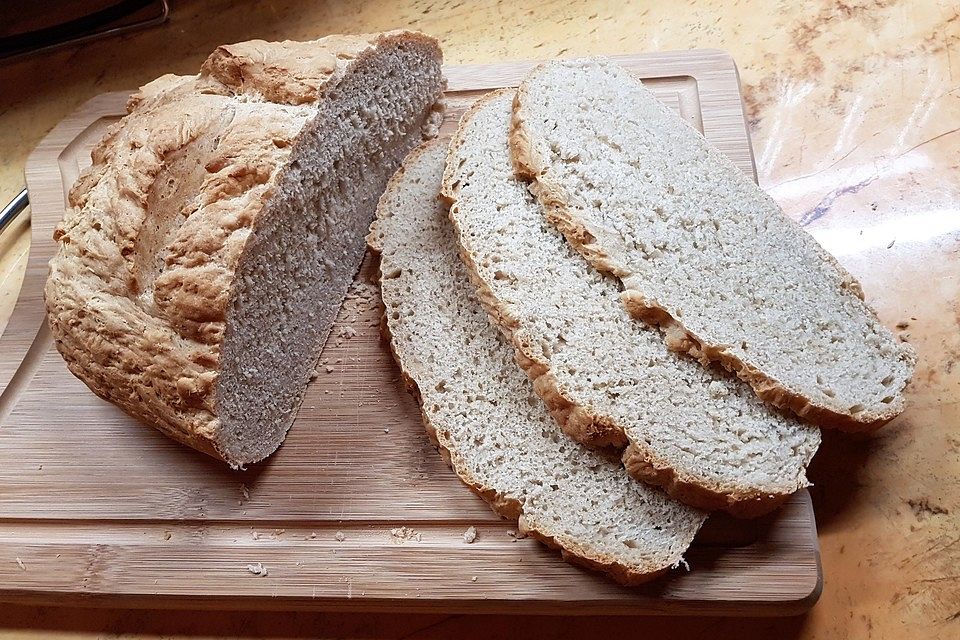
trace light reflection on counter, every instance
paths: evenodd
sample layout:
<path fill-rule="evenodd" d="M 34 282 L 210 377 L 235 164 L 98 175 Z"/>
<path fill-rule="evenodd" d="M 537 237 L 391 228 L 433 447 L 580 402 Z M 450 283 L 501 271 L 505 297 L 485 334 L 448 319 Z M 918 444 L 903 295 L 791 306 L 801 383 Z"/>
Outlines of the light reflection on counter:
<path fill-rule="evenodd" d="M 960 235 L 960 208 L 931 210 L 917 212 L 908 216 L 886 220 L 864 227 L 807 229 L 829 253 L 838 256 L 857 254 L 873 249 L 888 248 L 909 243 L 926 243 L 951 234 Z"/>

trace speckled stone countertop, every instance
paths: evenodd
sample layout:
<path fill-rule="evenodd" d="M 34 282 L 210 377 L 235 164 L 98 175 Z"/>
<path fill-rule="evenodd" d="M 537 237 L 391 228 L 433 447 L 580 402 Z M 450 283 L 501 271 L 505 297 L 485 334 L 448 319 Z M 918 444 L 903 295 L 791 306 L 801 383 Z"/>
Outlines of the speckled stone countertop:
<path fill-rule="evenodd" d="M 806 617 L 776 620 L 537 618 L 381 614 L 377 615 L 119 611 L 1 606 L 0 639 L 190 634 L 199 636 L 280 635 L 285 637 L 466 638 L 518 636 L 555 638 L 612 637 L 653 634 L 675 637 L 960 638 L 960 229 L 960 5 L 951 0 L 671 1 L 627 2 L 404 0 L 373 2 L 175 2 L 170 22 L 159 28 L 68 49 L 0 67 L 0 201 L 8 201 L 21 189 L 25 157 L 55 123 L 97 93 L 135 87 L 165 72 L 192 73 L 217 44 L 247 39 L 308 39 L 335 32 L 373 31 L 405 26 L 440 37 L 448 64 L 706 47 L 726 49 L 735 57 L 741 73 L 761 184 L 862 282 L 867 296 L 888 326 L 896 327 L 918 348 L 920 362 L 906 413 L 873 437 L 853 438 L 827 433 L 811 471 L 826 583 L 820 601 Z M 0 237 L 0 328 L 15 302 L 29 245 L 28 220 L 24 218 Z"/>

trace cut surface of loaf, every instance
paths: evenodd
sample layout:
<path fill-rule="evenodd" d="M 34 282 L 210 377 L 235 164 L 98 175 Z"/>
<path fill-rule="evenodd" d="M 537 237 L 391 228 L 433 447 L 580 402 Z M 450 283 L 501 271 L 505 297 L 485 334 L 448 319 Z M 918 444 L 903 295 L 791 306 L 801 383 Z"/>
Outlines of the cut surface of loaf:
<path fill-rule="evenodd" d="M 551 220 L 595 267 L 618 276 L 625 287 L 624 302 L 637 317 L 660 324 L 671 348 L 693 354 L 704 362 L 717 361 L 747 381 L 762 398 L 820 425 L 856 430 L 879 427 L 904 409 L 904 390 L 915 368 L 915 352 L 886 329 L 864 301 L 859 283 L 745 174 L 621 67 L 601 59 L 550 62 L 537 68 L 524 80 L 517 94 L 511 143 L 519 170 L 534 180 L 533 188 Z"/>
<path fill-rule="evenodd" d="M 623 462 L 636 478 L 664 487 L 673 497 L 705 509 L 724 509 L 739 516 L 755 516 L 771 509 L 807 483 L 805 470 L 820 442 L 819 430 L 768 408 L 745 384 L 725 372 L 705 368 L 691 358 L 668 350 L 657 330 L 631 318 L 620 302 L 617 282 L 593 269 L 545 219 L 541 207 L 512 169 L 508 141 L 513 91 L 503 91 L 485 97 L 464 117 L 450 148 L 443 188 L 463 253 L 486 309 L 515 346 L 519 361 L 533 381 L 535 388 L 569 436 L 592 445 L 618 444 L 616 435 L 628 442 Z"/>
<path fill-rule="evenodd" d="M 504 517 L 519 519 L 520 528 L 561 551 L 567 560 L 606 572 L 621 583 L 634 584 L 650 579 L 678 564 L 706 515 L 672 500 L 659 491 L 630 479 L 620 465 L 566 438 L 533 393 L 530 382 L 513 362 L 513 349 L 490 324 L 461 261 L 446 212 L 438 197 L 447 145 L 436 140 L 413 152 L 390 184 L 382 199 L 368 241 L 373 250 L 381 253 L 381 286 L 391 347 L 405 377 L 420 402 L 426 429 L 458 476 Z"/>
<path fill-rule="evenodd" d="M 128 114 L 92 149 L 92 163 L 70 191 L 69 209 L 54 235 L 58 245 L 45 290 L 48 318 L 58 348 L 72 372 L 98 394 L 178 440 L 237 466 L 262 460 L 279 446 L 294 418 L 313 367 L 364 252 L 364 236 L 386 183 L 407 152 L 435 133 L 441 116 L 435 106 L 443 90 L 438 42 L 422 34 L 402 31 L 362 36 L 333 36 L 310 42 L 250 42 L 221 46 L 206 60 L 198 76 L 162 76 L 131 97 Z"/>

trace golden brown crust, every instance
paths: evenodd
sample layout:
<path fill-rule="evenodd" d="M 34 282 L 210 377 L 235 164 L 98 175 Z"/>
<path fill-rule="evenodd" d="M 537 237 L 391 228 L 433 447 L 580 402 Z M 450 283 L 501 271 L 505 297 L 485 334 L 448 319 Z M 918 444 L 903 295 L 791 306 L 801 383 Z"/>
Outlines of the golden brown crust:
<path fill-rule="evenodd" d="M 282 176 L 301 131 L 312 118 L 325 87 L 339 80 L 355 59 L 387 40 L 427 38 L 421 34 L 393 32 L 361 36 L 335 36 L 305 43 L 252 41 L 220 47 L 208 58 L 198 76 L 161 76 L 130 97 L 127 116 L 111 127 L 92 151 L 92 166 L 81 174 L 69 195 L 69 209 L 54 235 L 59 250 L 51 261 L 45 295 L 49 322 L 58 348 L 72 372 L 98 394 L 174 438 L 215 457 L 224 457 L 217 449 L 221 426 L 217 408 L 217 385 L 225 319 L 236 270 L 260 215 Z"/>
<path fill-rule="evenodd" d="M 562 543 L 558 542 L 556 537 L 542 531 L 542 526 L 521 514 L 518 520 L 518 528 L 520 532 L 533 537 L 550 548 L 560 551 L 562 559 L 568 563 L 605 574 L 619 584 L 626 586 L 638 586 L 654 580 L 670 571 L 672 567 L 666 567 L 647 573 L 639 573 L 619 563 L 614 557 L 607 555 L 600 556 L 592 555 L 568 539 Z"/>
<path fill-rule="evenodd" d="M 872 431 L 884 425 L 903 411 L 903 405 L 894 405 L 880 413 L 863 412 L 856 414 L 836 411 L 788 388 L 779 381 L 738 358 L 722 345 L 710 345 L 688 330 L 655 301 L 646 299 L 638 292 L 629 289 L 622 296 L 625 306 L 634 317 L 661 327 L 665 334 L 668 347 L 675 351 L 692 355 L 703 363 L 717 362 L 749 384 L 761 399 L 779 408 L 791 411 L 804 421 L 818 426 L 854 432 Z M 519 175 L 531 181 L 531 189 L 545 209 L 547 219 L 559 229 L 571 244 L 597 269 L 618 277 L 629 276 L 595 242 L 595 237 L 567 206 L 558 188 L 544 179 L 546 168 L 542 158 L 538 158 L 524 123 L 522 106 L 525 87 L 522 83 L 515 95 L 510 137 L 512 156 Z M 842 287 L 863 301 L 864 297 L 860 283 L 831 255 L 823 251 L 823 258 L 834 266 L 842 277 Z M 905 345 L 905 357 L 915 362 L 916 357 L 910 345 Z M 875 314 L 868 306 L 868 312 Z"/>
<path fill-rule="evenodd" d="M 708 511 L 721 510 L 741 518 L 755 518 L 770 512 L 782 505 L 794 492 L 769 493 L 737 489 L 727 489 L 706 485 L 702 481 L 683 477 L 665 461 L 655 455 L 652 450 L 640 443 L 634 441 L 623 452 L 622 461 L 628 473 L 636 479 L 662 488 L 670 496 L 685 504 Z"/>

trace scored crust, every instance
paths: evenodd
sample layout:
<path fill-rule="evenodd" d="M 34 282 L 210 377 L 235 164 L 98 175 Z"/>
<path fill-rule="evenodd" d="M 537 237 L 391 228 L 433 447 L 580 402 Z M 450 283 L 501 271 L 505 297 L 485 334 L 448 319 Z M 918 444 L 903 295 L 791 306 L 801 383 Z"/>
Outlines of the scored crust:
<path fill-rule="evenodd" d="M 518 521 L 518 531 L 533 537 L 550 548 L 559 550 L 564 561 L 603 573 L 622 585 L 634 586 L 648 582 L 666 573 L 671 568 L 665 567 L 649 572 L 640 572 L 620 561 L 613 554 L 600 554 L 567 541 L 562 543 L 543 525 L 524 512 L 520 501 L 483 484 L 471 474 L 466 464 L 461 463 L 458 450 L 447 434 L 437 428 L 423 409 L 423 399 L 419 387 L 395 342 L 391 333 L 389 316 L 385 312 L 381 325 L 381 333 L 399 369 L 406 388 L 413 395 L 421 409 L 421 417 L 428 436 L 447 464 L 470 490 L 481 498 L 502 518 Z M 402 187 L 406 167 L 414 163 L 423 155 L 448 142 L 442 138 L 425 143 L 410 153 L 389 183 L 377 211 L 374 228 L 380 219 L 389 195 Z M 384 280 L 381 268 L 383 247 L 372 230 L 367 239 L 368 246 L 377 261 L 377 272 L 382 288 Z"/>
<path fill-rule="evenodd" d="M 689 330 L 656 301 L 645 297 L 637 291 L 627 289 L 620 295 L 628 312 L 637 319 L 661 327 L 668 347 L 676 352 L 691 355 L 706 366 L 716 362 L 749 384 L 761 399 L 778 408 L 790 411 L 810 424 L 854 432 L 874 431 L 903 412 L 903 394 L 899 394 L 900 401 L 880 412 L 863 411 L 857 414 L 837 411 L 789 388 L 780 381 L 739 358 L 723 345 L 713 345 Z M 553 184 L 547 176 L 546 163 L 537 155 L 524 121 L 523 106 L 527 85 L 525 80 L 517 89 L 514 99 L 509 139 L 515 170 L 519 176 L 530 182 L 530 189 L 544 208 L 546 217 L 589 262 L 599 270 L 617 277 L 628 276 L 595 241 L 595 237 L 567 204 L 559 185 Z M 859 281 L 842 266 L 835 257 L 824 251 L 823 256 L 842 276 L 842 288 L 863 301 L 864 295 Z M 902 356 L 915 365 L 917 356 L 910 345 L 904 344 Z M 529 73 L 530 78 L 549 63 L 542 63 Z M 869 313 L 876 315 L 874 310 L 864 302 Z"/>
<path fill-rule="evenodd" d="M 91 152 L 92 162 L 69 191 L 68 210 L 53 235 L 58 247 L 45 288 L 46 313 L 57 346 L 71 371 L 96 393 L 175 439 L 215 457 L 226 458 L 217 442 L 221 428 L 216 401 L 220 353 L 237 267 L 258 225 L 258 218 L 284 176 L 300 134 L 316 113 L 325 91 L 381 45 L 397 41 L 437 42 L 421 33 L 398 31 L 356 36 L 333 36 L 310 42 L 266 42 L 257 40 L 221 46 L 208 57 L 197 76 L 165 75 L 139 89 L 128 101 L 128 115 L 112 126 Z"/>

